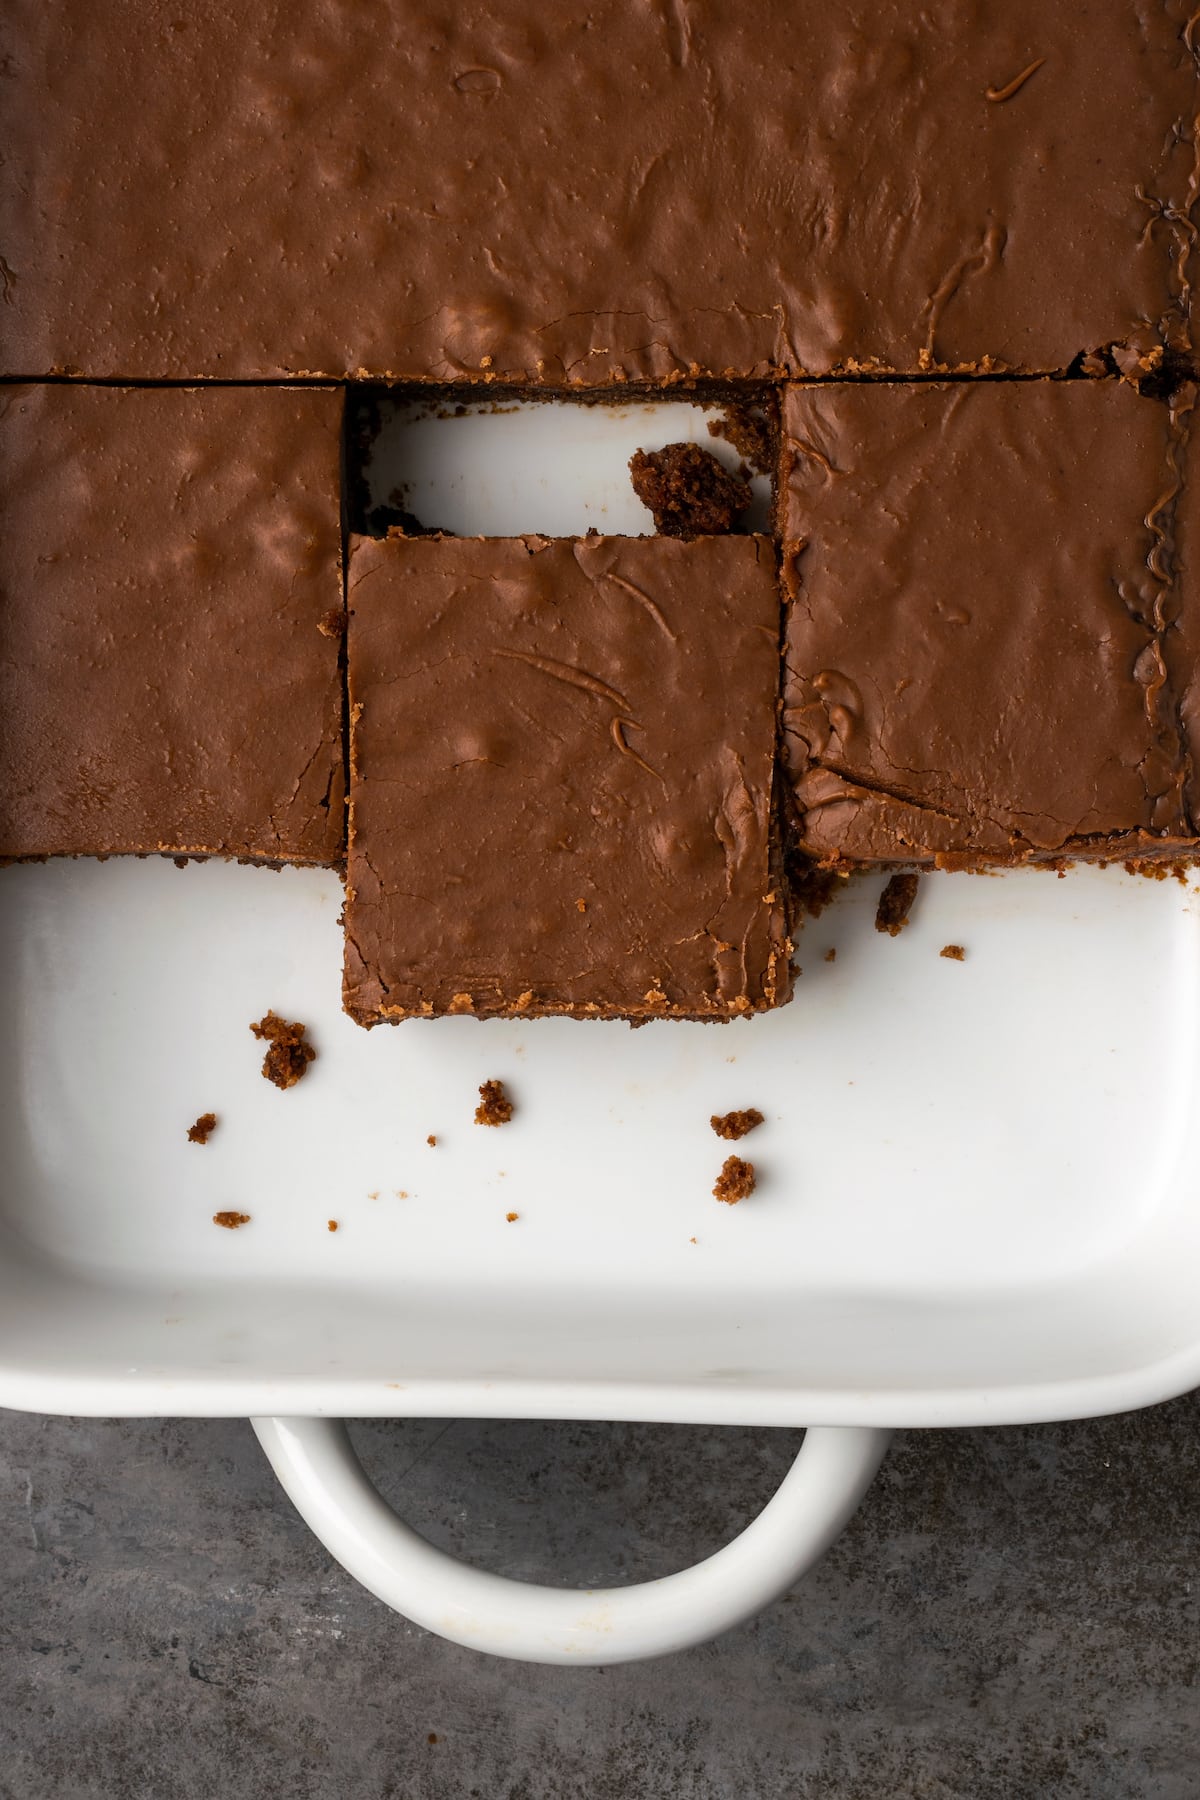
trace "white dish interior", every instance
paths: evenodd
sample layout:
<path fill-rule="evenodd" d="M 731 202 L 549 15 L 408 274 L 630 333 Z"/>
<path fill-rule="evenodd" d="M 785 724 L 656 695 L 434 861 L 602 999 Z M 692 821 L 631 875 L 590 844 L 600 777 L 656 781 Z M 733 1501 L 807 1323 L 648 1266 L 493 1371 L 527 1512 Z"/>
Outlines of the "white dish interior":
<path fill-rule="evenodd" d="M 363 1032 L 339 1011 L 340 881 L 329 873 L 119 860 L 12 867 L 0 879 L 0 1135 L 7 1172 L 0 1204 L 0 1402 L 49 1410 L 149 1413 L 486 1413 L 829 1423 L 947 1423 L 1066 1415 L 1142 1403 L 1200 1380 L 1200 1175 L 1189 1143 L 1197 1106 L 1200 894 L 1112 870 L 925 879 L 911 925 L 894 941 L 872 929 L 879 880 L 858 883 L 800 936 L 797 999 L 777 1014 L 723 1026 L 445 1020 Z M 306 1022 L 320 1055 L 302 1084 L 283 1094 L 259 1078 L 262 1049 L 246 1027 L 270 1007 Z M 737 1208 L 709 1193 L 728 1146 L 710 1132 L 709 1114 L 754 1105 L 768 1121 L 738 1148 L 758 1165 L 760 1189 Z M 501 1130 L 473 1125 L 477 1084 L 493 1076 L 510 1084 L 518 1116 Z M 187 1142 L 186 1127 L 211 1108 L 221 1124 L 205 1148 Z M 253 1215 L 238 1232 L 213 1226 L 222 1208 Z M 938 956 L 948 941 L 966 946 L 962 964 Z"/>
<path fill-rule="evenodd" d="M 653 535 L 654 519 L 632 491 L 628 461 L 637 449 L 652 451 L 681 440 L 698 443 L 734 472 L 743 465 L 733 445 L 708 430 L 724 411 L 720 403 L 697 401 L 518 401 L 493 396 L 458 417 L 454 407 L 427 400 L 389 405 L 366 470 L 373 503 L 387 502 L 395 488 L 403 489 L 403 504 L 424 526 L 464 535 L 504 536 L 534 532 L 549 535 Z M 770 530 L 771 484 L 767 476 L 751 473 L 752 503 L 739 522 L 745 530 Z"/>

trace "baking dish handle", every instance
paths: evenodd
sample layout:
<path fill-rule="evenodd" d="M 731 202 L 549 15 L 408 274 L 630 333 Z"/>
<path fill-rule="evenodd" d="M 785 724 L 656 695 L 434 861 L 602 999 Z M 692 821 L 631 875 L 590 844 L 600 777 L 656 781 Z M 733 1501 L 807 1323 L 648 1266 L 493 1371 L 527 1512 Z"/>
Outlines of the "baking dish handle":
<path fill-rule="evenodd" d="M 778 1491 L 751 1524 L 732 1542 L 692 1568 L 644 1583 L 591 1591 L 552 1588 L 511 1580 L 464 1564 L 436 1548 L 399 1520 L 370 1483 L 351 1445 L 344 1421 L 318 1417 L 252 1419 L 255 1431 L 283 1486 L 305 1521 L 347 1571 L 385 1603 L 434 1633 L 475 1650 L 534 1663 L 597 1665 L 639 1660 L 696 1645 L 749 1618 L 784 1592 L 821 1557 L 856 1510 L 886 1450 L 889 1432 L 869 1428 L 811 1428 Z"/>

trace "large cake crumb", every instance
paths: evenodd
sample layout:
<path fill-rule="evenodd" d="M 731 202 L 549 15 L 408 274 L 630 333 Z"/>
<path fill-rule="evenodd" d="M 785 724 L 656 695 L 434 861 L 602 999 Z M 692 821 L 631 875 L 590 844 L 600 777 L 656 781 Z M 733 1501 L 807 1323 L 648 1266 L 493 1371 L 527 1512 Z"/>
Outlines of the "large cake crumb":
<path fill-rule="evenodd" d="M 959 962 L 965 961 L 966 952 L 963 946 L 955 944 L 946 944 L 939 952 L 940 957 Z"/>
<path fill-rule="evenodd" d="M 250 1215 L 239 1211 L 225 1210 L 213 1214 L 213 1223 L 224 1228 L 232 1230 L 240 1227 L 246 1223 L 250 1222 Z"/>
<path fill-rule="evenodd" d="M 772 419 L 763 409 L 731 401 L 716 419 L 708 421 L 707 428 L 710 436 L 728 441 L 750 468 L 765 476 L 772 473 L 775 461 L 775 431 Z"/>
<path fill-rule="evenodd" d="M 251 1024 L 250 1029 L 255 1037 L 268 1043 L 261 1070 L 262 1075 L 283 1091 L 291 1087 L 301 1079 L 316 1056 L 315 1050 L 305 1039 L 306 1025 L 297 1022 L 289 1023 L 270 1010 L 258 1023 Z"/>
<path fill-rule="evenodd" d="M 487 1080 L 479 1088 L 480 1102 L 475 1111 L 475 1123 L 488 1126 L 500 1126 L 510 1121 L 514 1111 L 513 1103 L 508 1097 L 502 1083 L 497 1080 Z"/>
<path fill-rule="evenodd" d="M 914 872 L 894 874 L 885 885 L 878 904 L 875 922 L 876 930 L 896 937 L 907 924 L 919 885 L 919 876 Z"/>
<path fill-rule="evenodd" d="M 187 1132 L 188 1141 L 203 1145 L 207 1143 L 209 1136 L 216 1127 L 218 1121 L 215 1113 L 209 1112 L 200 1115 Z"/>
<path fill-rule="evenodd" d="M 681 538 L 728 533 L 736 516 L 748 506 L 753 496 L 747 482 L 727 471 L 715 456 L 695 443 L 683 442 L 665 446 L 662 450 L 648 453 L 639 449 L 629 461 L 632 485 L 637 496 L 653 515 L 658 534 Z"/>
<path fill-rule="evenodd" d="M 752 1163 L 731 1155 L 724 1163 L 713 1190 L 714 1197 L 727 1204 L 735 1204 L 752 1194 L 755 1187 L 755 1169 Z"/>
<path fill-rule="evenodd" d="M 743 1110 L 732 1111 L 724 1115 L 713 1115 L 710 1120 L 711 1128 L 719 1138 L 734 1141 L 739 1140 L 764 1122 L 764 1116 L 758 1109 L 751 1108 Z"/>

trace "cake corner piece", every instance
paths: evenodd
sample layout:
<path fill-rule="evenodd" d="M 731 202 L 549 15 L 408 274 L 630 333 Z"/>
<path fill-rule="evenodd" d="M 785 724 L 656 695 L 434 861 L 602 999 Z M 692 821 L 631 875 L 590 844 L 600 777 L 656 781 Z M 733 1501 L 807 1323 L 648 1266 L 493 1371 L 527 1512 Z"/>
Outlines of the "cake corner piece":
<path fill-rule="evenodd" d="M 0 417 L 0 443 L 7 475 L 6 528 L 0 551 L 4 652 L 0 668 L 0 856 L 9 859 L 120 854 L 221 857 L 272 864 L 337 865 L 345 849 L 340 644 L 321 629 L 341 595 L 339 490 L 341 398 L 332 391 L 281 387 L 128 388 L 58 383 L 9 388 Z"/>
<path fill-rule="evenodd" d="M 1027 863 L 1193 856 L 1200 850 L 1200 701 L 1194 673 L 1200 641 L 1200 588 L 1190 561 L 1192 525 L 1200 494 L 1187 462 L 1193 393 L 1183 390 L 1168 404 L 1116 381 L 792 386 L 785 392 L 782 508 L 787 601 L 783 726 L 794 819 L 792 848 L 825 868 L 895 865 L 972 869 Z"/>

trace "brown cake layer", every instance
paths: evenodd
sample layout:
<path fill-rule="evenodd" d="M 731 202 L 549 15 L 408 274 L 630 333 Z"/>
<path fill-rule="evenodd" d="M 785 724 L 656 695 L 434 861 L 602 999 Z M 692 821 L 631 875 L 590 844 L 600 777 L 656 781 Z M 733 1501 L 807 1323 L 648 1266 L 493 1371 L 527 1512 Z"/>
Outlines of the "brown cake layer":
<path fill-rule="evenodd" d="M 774 547 L 763 538 L 549 540 L 535 536 L 506 540 L 442 538 L 355 540 L 350 565 L 351 818 L 346 925 L 345 1006 L 362 1024 L 447 1013 L 726 1018 L 778 1004 L 789 995 L 788 949 L 777 875 L 771 804 L 778 676 L 779 614 Z"/>
<path fill-rule="evenodd" d="M 163 852 L 324 864 L 339 860 L 344 839 L 339 642 L 319 627 L 340 601 L 339 450 L 341 399 L 337 392 L 283 388 L 123 389 L 60 384 L 0 389 L 0 444 L 4 515 L 0 554 L 0 858 Z"/>
<path fill-rule="evenodd" d="M 18 0 L 4 10 L 5 167 L 0 217 L 5 372 L 24 377 L 59 371 L 129 379 L 369 374 L 419 380 L 487 376 L 590 384 L 677 376 L 999 365 L 1044 372 L 1109 343 L 1188 345 L 1195 235 L 1197 86 L 1191 1 L 889 0 L 832 5 L 826 0 L 609 0 L 559 8 L 537 0 L 386 0 L 358 7 L 311 0 L 254 8 L 232 0 L 185 6 L 154 0 Z"/>
<path fill-rule="evenodd" d="M 1182 389 L 1173 405 L 1140 397 L 1124 383 L 1048 382 L 791 387 L 784 399 L 784 567 L 790 593 L 785 685 L 785 740 L 801 849 L 823 862 L 908 862 L 960 866 L 1067 857 L 1174 855 L 1200 848 L 1200 598 L 1197 487 L 1185 478 L 1195 390 Z"/>

